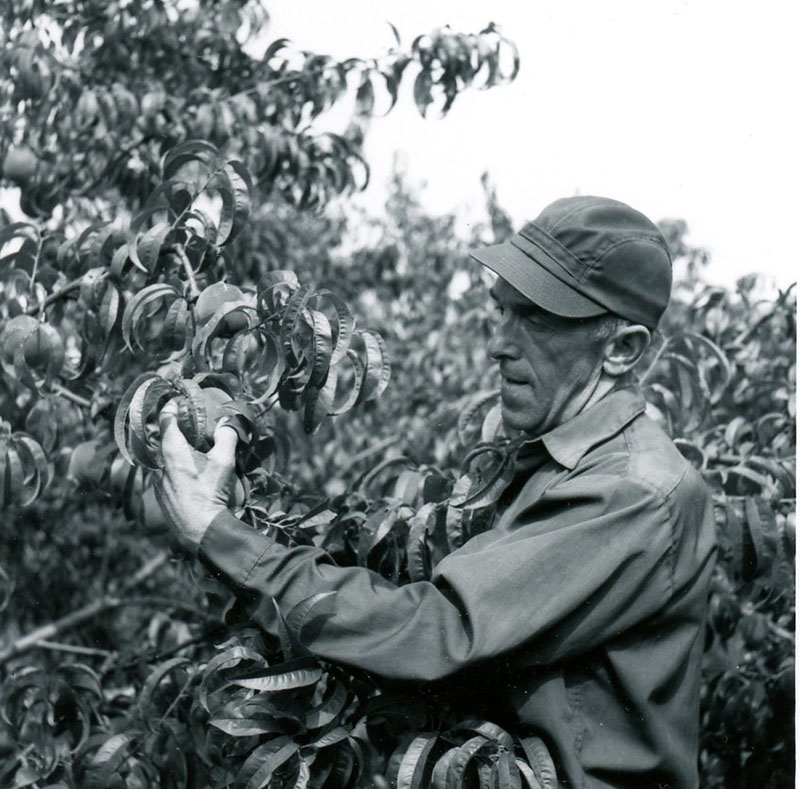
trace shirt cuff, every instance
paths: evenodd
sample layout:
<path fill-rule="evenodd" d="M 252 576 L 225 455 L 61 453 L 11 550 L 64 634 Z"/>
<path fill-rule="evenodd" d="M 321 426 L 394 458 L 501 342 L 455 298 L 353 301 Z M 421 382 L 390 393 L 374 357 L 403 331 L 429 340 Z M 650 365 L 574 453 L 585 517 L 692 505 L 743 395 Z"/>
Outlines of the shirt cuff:
<path fill-rule="evenodd" d="M 243 523 L 227 510 L 214 517 L 199 543 L 199 556 L 201 560 L 223 574 L 238 586 L 245 587 L 250 576 L 259 559 L 276 544 L 273 538 L 264 535 Z"/>

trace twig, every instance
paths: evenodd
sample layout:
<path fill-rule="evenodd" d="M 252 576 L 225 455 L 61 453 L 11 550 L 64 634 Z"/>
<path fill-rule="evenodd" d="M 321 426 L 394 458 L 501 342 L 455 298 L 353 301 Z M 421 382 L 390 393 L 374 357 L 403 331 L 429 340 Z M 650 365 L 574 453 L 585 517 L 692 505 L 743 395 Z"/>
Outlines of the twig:
<path fill-rule="evenodd" d="M 168 560 L 170 554 L 166 551 L 162 551 L 145 563 L 130 580 L 123 585 L 122 590 L 124 592 L 133 588 L 151 576 L 161 568 Z"/>
<path fill-rule="evenodd" d="M 774 309 L 764 315 L 750 327 L 746 329 L 731 342 L 729 346 L 737 347 L 742 345 L 768 320 L 774 315 Z M 779 296 L 774 305 L 774 308 L 781 307 L 797 283 L 792 283 L 785 291 L 781 291 Z"/>
<path fill-rule="evenodd" d="M 74 393 L 70 390 L 60 384 L 56 383 L 54 386 L 55 391 L 61 396 L 79 406 L 83 408 L 90 409 L 91 407 L 91 401 Z"/>
<path fill-rule="evenodd" d="M 199 295 L 199 289 L 197 285 L 195 274 L 190 261 L 184 250 L 180 245 L 175 245 L 174 250 L 181 261 L 189 283 L 189 291 L 190 299 L 193 303 Z"/>
<path fill-rule="evenodd" d="M 123 599 L 116 595 L 107 595 L 102 598 L 84 606 L 19 638 L 0 652 L 0 666 L 12 658 L 39 646 L 41 642 L 50 640 L 64 632 L 90 621 L 104 612 L 117 607 L 133 604 L 142 604 L 148 598 L 130 599 Z M 133 588 L 154 574 L 167 560 L 169 555 L 165 550 L 146 562 L 134 576 L 121 587 L 123 593 Z M 176 605 L 175 601 L 167 599 L 170 605 Z M 155 598 L 162 603 L 166 598 Z"/>
<path fill-rule="evenodd" d="M 80 288 L 81 281 L 80 277 L 68 283 L 59 290 L 55 291 L 42 302 L 31 306 L 25 310 L 26 314 L 35 315 L 41 312 L 47 307 Z"/>
<path fill-rule="evenodd" d="M 383 451 L 399 441 L 400 437 L 395 435 L 387 438 L 351 457 L 348 463 L 340 473 L 340 476 L 344 477 L 356 466 L 361 462 Z"/>
<path fill-rule="evenodd" d="M 156 728 L 161 726 L 178 703 L 192 683 L 196 680 L 198 675 L 194 674 L 190 674 L 178 693 L 166 709 L 159 720 Z"/>
<path fill-rule="evenodd" d="M 107 657 L 112 653 L 107 650 L 93 648 L 43 640 L 36 645 L 39 648 L 82 655 L 91 656 Z"/>
<path fill-rule="evenodd" d="M 656 353 L 652 361 L 646 371 L 640 378 L 639 384 L 643 386 L 656 367 L 660 359 L 670 342 L 670 338 L 666 338 Z"/>

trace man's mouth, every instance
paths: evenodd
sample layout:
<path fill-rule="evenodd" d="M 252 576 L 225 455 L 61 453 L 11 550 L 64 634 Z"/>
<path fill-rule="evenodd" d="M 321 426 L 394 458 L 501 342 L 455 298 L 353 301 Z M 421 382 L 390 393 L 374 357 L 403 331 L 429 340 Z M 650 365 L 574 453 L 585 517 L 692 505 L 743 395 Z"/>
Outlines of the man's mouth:
<path fill-rule="evenodd" d="M 526 385 L 527 381 L 520 379 L 515 378 L 506 374 L 501 374 L 501 376 L 503 383 L 513 385 Z"/>

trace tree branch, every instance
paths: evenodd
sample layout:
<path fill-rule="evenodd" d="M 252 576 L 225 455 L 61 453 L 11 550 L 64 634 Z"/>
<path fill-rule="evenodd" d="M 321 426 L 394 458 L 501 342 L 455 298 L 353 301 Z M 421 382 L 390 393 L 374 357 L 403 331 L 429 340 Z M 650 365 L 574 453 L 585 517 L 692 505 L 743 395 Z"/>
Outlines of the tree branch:
<path fill-rule="evenodd" d="M 87 409 L 91 408 L 91 401 L 74 393 L 70 390 L 60 384 L 56 383 L 54 386 L 56 393 L 61 396 L 79 406 Z"/>
<path fill-rule="evenodd" d="M 39 646 L 64 632 L 90 621 L 110 609 L 132 604 L 141 604 L 149 598 L 134 598 L 126 599 L 116 595 L 107 595 L 102 598 L 84 606 L 19 638 L 0 652 L 0 666 L 12 658 Z M 137 573 L 121 587 L 121 594 L 129 591 L 158 571 L 167 561 L 169 554 L 165 551 L 158 554 L 143 565 Z M 160 604 L 176 605 L 176 601 L 166 598 L 153 598 Z"/>
<path fill-rule="evenodd" d="M 67 296 L 74 291 L 79 289 L 81 284 L 81 277 L 69 282 L 63 287 L 53 293 L 40 303 L 32 305 L 25 310 L 26 314 L 35 315 L 43 311 L 46 307 L 59 300 Z"/>

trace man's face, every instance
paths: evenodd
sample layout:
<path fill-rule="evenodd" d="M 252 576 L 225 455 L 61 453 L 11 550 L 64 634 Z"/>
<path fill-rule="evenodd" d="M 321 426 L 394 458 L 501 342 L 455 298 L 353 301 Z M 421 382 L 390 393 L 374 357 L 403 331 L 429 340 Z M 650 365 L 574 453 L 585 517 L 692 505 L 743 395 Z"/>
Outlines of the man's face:
<path fill-rule="evenodd" d="M 503 422 L 507 432 L 522 431 L 534 437 L 542 435 L 579 413 L 593 392 L 601 373 L 603 343 L 592 338 L 592 320 L 585 323 L 553 315 L 536 306 L 503 279 L 498 277 L 490 292 L 500 311 L 499 321 L 489 345 L 490 354 L 498 363 L 502 377 L 501 396 Z"/>

